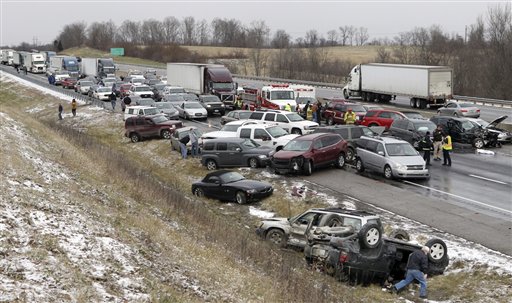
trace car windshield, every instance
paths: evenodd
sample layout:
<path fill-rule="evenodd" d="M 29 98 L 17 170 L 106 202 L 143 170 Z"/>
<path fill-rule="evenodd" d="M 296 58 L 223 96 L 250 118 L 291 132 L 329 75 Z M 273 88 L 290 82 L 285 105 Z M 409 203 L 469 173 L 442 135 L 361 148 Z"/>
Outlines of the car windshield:
<path fill-rule="evenodd" d="M 490 124 L 486 121 L 481 119 L 477 119 L 473 121 L 475 121 L 475 123 L 476 123 L 480 125 L 480 126 L 484 128 L 488 126 Z"/>
<path fill-rule="evenodd" d="M 184 108 L 191 109 L 196 109 L 203 108 L 201 104 L 194 102 L 188 102 L 184 103 Z"/>
<path fill-rule="evenodd" d="M 301 117 L 301 116 L 296 113 L 289 113 L 291 114 L 286 114 L 286 115 L 291 122 L 295 122 L 302 121 L 305 119 Z"/>
<path fill-rule="evenodd" d="M 130 81 L 133 83 L 142 83 L 146 80 L 138 78 L 134 78 Z"/>
<path fill-rule="evenodd" d="M 199 100 L 197 96 L 193 94 L 184 94 L 180 95 L 184 100 L 189 101 L 197 101 Z"/>
<path fill-rule="evenodd" d="M 233 84 L 230 82 L 224 83 L 220 83 L 214 82 L 212 83 L 212 87 L 213 89 L 222 90 L 232 90 L 233 88 Z"/>
<path fill-rule="evenodd" d="M 242 175 L 236 172 L 228 172 L 221 175 L 220 176 L 221 181 L 222 179 L 222 183 L 229 183 L 238 181 L 246 179 L 242 176 Z"/>
<path fill-rule="evenodd" d="M 83 86 L 92 86 L 93 84 L 93 82 L 91 81 L 84 81 L 80 82 L 80 85 Z"/>
<path fill-rule="evenodd" d="M 234 132 L 238 131 L 236 130 L 241 126 L 239 125 L 226 125 L 219 130 L 221 131 Z"/>
<path fill-rule="evenodd" d="M 251 139 L 247 139 L 245 140 L 240 144 L 242 145 L 249 148 L 255 148 L 260 146 L 261 145 Z"/>
<path fill-rule="evenodd" d="M 271 136 L 275 138 L 278 138 L 284 136 L 288 134 L 283 128 L 277 126 L 273 126 L 266 129 Z"/>
<path fill-rule="evenodd" d="M 294 96 L 294 92 L 292 91 L 271 91 L 271 100 L 291 100 L 295 99 Z"/>
<path fill-rule="evenodd" d="M 178 95 L 166 95 L 164 98 L 165 100 L 170 101 L 185 101 L 182 96 Z"/>
<path fill-rule="evenodd" d="M 156 124 L 161 123 L 169 120 L 163 115 L 157 115 L 159 116 L 155 116 L 153 119 L 153 120 Z"/>
<path fill-rule="evenodd" d="M 211 102 L 220 102 L 220 99 L 218 97 L 211 95 L 213 96 L 205 96 L 201 97 L 202 101 L 206 103 Z"/>
<path fill-rule="evenodd" d="M 425 123 L 415 123 L 414 126 L 417 131 L 422 131 L 424 132 L 429 131 L 431 134 L 436 129 L 436 125 L 433 123 L 423 122 Z"/>
<path fill-rule="evenodd" d="M 386 144 L 386 149 L 389 156 L 414 156 L 418 155 L 418 152 L 408 143 L 388 143 L 390 144 Z"/>
<path fill-rule="evenodd" d="M 403 114 L 407 117 L 411 119 L 424 119 L 424 118 L 420 113 L 410 112 L 403 112 Z"/>
<path fill-rule="evenodd" d="M 110 92 L 112 91 L 110 87 L 101 87 L 96 91 L 101 92 Z"/>
<path fill-rule="evenodd" d="M 172 104 L 171 103 L 163 102 L 158 102 L 154 104 L 156 105 L 156 107 L 160 109 L 172 109 L 174 108 Z"/>
<path fill-rule="evenodd" d="M 366 112 L 365 108 L 361 105 L 350 105 L 349 109 L 350 108 L 351 108 L 353 112 Z"/>
<path fill-rule="evenodd" d="M 366 127 L 362 127 L 362 130 L 365 136 L 376 136 L 377 134 L 370 129 Z"/>
<path fill-rule="evenodd" d="M 163 91 L 167 85 L 162 83 L 160 84 L 161 83 L 153 85 L 154 88 L 159 91 Z"/>
<path fill-rule="evenodd" d="M 293 140 L 284 146 L 283 150 L 288 151 L 306 151 L 310 149 L 312 142 L 313 141 L 305 140 Z"/>

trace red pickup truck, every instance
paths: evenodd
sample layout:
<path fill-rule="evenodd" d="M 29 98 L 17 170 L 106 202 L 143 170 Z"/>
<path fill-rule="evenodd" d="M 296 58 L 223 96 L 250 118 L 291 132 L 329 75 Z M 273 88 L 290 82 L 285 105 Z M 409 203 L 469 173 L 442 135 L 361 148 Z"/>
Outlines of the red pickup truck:
<path fill-rule="evenodd" d="M 77 79 L 73 78 L 64 78 L 66 79 L 62 80 L 61 84 L 63 88 L 74 89 L 77 82 Z"/>

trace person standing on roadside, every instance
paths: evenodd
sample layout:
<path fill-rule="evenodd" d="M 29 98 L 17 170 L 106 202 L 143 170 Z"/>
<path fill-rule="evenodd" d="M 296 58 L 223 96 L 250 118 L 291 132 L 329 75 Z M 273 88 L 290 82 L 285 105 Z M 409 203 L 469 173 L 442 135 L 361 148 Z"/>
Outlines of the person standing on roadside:
<path fill-rule="evenodd" d="M 304 119 L 307 119 L 309 107 L 310 107 L 310 102 L 309 99 L 302 110 Z"/>
<path fill-rule="evenodd" d="M 344 120 L 345 124 L 349 125 L 353 125 L 356 121 L 357 116 L 356 115 L 352 110 L 352 108 L 348 108 L 347 112 L 345 112 L 344 116 Z"/>
<path fill-rule="evenodd" d="M 190 128 L 189 134 L 191 145 L 191 156 L 194 157 L 198 155 L 198 140 L 197 136 L 194 132 L 194 128 Z"/>
<path fill-rule="evenodd" d="M 419 281 L 420 287 L 420 293 L 419 297 L 423 299 L 427 299 L 427 281 L 428 259 L 428 253 L 430 252 L 430 248 L 426 246 L 422 246 L 421 250 L 414 251 L 409 257 L 407 265 L 407 269 L 406 278 L 393 286 L 391 290 L 392 293 L 398 293 L 405 287 L 411 283 L 415 280 Z"/>
<path fill-rule="evenodd" d="M 318 106 L 318 102 L 317 102 L 312 105 L 312 120 L 313 122 L 317 122 L 317 114 Z"/>
<path fill-rule="evenodd" d="M 318 102 L 317 109 L 316 113 L 317 111 L 316 117 L 317 115 L 317 122 L 319 125 L 320 127 L 321 123 L 321 116 L 322 108 L 322 104 L 319 100 Z"/>
<path fill-rule="evenodd" d="M 59 103 L 58 110 L 58 114 L 59 120 L 62 120 L 63 119 L 62 115 L 63 111 L 63 107 L 61 103 Z"/>
<path fill-rule="evenodd" d="M 76 115 L 77 103 L 75 99 L 72 99 L 71 106 L 72 114 L 74 118 Z"/>
<path fill-rule="evenodd" d="M 451 136 L 447 133 L 446 132 L 443 138 L 443 142 L 442 146 L 443 152 L 443 164 L 441 165 L 447 166 L 451 166 L 451 156 L 450 154 L 452 150 L 452 141 Z"/>
<path fill-rule="evenodd" d="M 436 162 L 441 160 L 442 146 L 443 134 L 442 126 L 437 124 L 437 128 L 434 130 L 433 135 L 433 143 L 434 151 L 433 158 Z"/>
<path fill-rule="evenodd" d="M 112 107 L 112 110 L 115 111 L 116 99 L 117 99 L 116 95 L 114 91 L 112 91 L 112 93 L 110 95 L 110 99 Z"/>
<path fill-rule="evenodd" d="M 419 144 L 421 149 L 424 153 L 423 157 L 427 166 L 430 166 L 430 154 L 433 147 L 433 145 L 432 141 L 430 137 L 430 133 L 428 130 L 425 135 L 422 139 Z"/>
<path fill-rule="evenodd" d="M 291 112 L 291 107 L 290 103 L 287 103 L 284 108 L 285 111 L 287 111 Z"/>
<path fill-rule="evenodd" d="M 179 140 L 181 153 L 182 155 L 182 159 L 186 159 L 188 151 L 187 150 L 187 146 L 186 146 L 190 140 L 190 137 L 188 132 L 184 137 Z"/>

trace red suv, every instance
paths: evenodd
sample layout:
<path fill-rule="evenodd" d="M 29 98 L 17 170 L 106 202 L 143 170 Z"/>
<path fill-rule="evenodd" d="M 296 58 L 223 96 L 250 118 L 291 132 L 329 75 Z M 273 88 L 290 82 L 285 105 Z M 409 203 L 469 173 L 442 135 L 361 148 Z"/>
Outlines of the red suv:
<path fill-rule="evenodd" d="M 120 97 L 123 98 L 129 95 L 129 91 L 132 85 L 133 84 L 127 83 L 129 84 L 122 84 L 119 89 Z"/>
<path fill-rule="evenodd" d="M 360 124 L 366 126 L 383 126 L 388 130 L 394 120 L 399 119 L 404 119 L 407 117 L 400 112 L 391 110 L 381 109 L 377 109 L 375 110 L 369 110 L 364 117 Z"/>
<path fill-rule="evenodd" d="M 328 166 L 334 164 L 339 168 L 343 168 L 345 164 L 345 160 L 347 149 L 347 143 L 340 135 L 332 133 L 316 133 L 298 137 L 292 140 L 279 151 L 274 154 L 271 158 L 271 164 L 276 173 L 297 173 L 301 172 L 307 175 L 311 175 L 313 170 L 317 167 L 324 166 Z"/>
<path fill-rule="evenodd" d="M 182 122 L 178 120 L 168 120 L 162 113 L 157 115 L 141 116 L 135 116 L 127 118 L 125 122 L 125 136 L 131 139 L 131 141 L 135 143 L 146 137 L 160 137 L 166 139 L 170 139 L 171 135 L 178 128 L 182 128 Z"/>
<path fill-rule="evenodd" d="M 63 88 L 74 89 L 77 82 L 77 79 L 73 78 L 66 78 L 61 81 L 61 84 Z"/>
<path fill-rule="evenodd" d="M 345 101 L 335 100 L 336 101 L 331 101 L 327 104 L 323 114 L 327 124 L 329 125 L 340 124 L 345 124 L 344 119 L 345 112 L 350 108 L 356 114 L 357 118 L 355 124 L 359 124 L 362 120 L 366 113 L 366 111 L 362 105 Z"/>

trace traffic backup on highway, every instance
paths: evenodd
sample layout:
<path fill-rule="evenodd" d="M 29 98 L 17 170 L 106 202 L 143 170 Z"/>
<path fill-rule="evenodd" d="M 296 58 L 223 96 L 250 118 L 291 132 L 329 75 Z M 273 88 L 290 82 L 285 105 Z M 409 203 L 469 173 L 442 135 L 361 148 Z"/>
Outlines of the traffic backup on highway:
<path fill-rule="evenodd" d="M 51 89 L 75 91 L 77 98 L 119 113 L 126 142 L 135 148 L 149 144 L 163 145 L 178 158 L 197 164 L 203 174 L 200 179 L 189 183 L 189 191 L 198 201 L 208 202 L 207 198 L 244 205 L 257 206 L 279 194 L 292 201 L 300 195 L 281 185 L 296 182 L 315 182 L 315 175 L 336 179 L 362 177 L 388 185 L 402 186 L 401 179 L 427 188 L 430 178 L 441 178 L 440 163 L 435 162 L 439 151 L 446 157 L 454 156 L 454 167 L 459 151 L 493 149 L 512 142 L 512 133 L 497 126 L 508 116 L 497 117 L 492 121 L 480 120 L 480 109 L 473 104 L 452 101 L 452 70 L 446 67 L 416 66 L 393 64 L 360 64 L 352 69 L 350 81 L 342 91 L 343 97 L 318 97 L 314 86 L 272 83 L 257 87 L 239 87 L 226 67 L 216 64 L 168 63 L 164 74 L 159 75 L 151 70 L 122 72 L 111 58 L 81 58 L 52 55 L 47 64 L 36 68 L 32 59 L 14 60 L 18 51 L 2 51 L 2 63 L 23 66 L 31 73 L 45 73 Z M 334 277 L 339 281 L 367 285 L 373 283 L 387 287 L 404 277 L 410 255 L 426 246 L 429 250 L 427 275 L 443 275 L 450 264 L 450 246 L 438 235 L 416 241 L 416 237 L 397 227 L 385 233 L 385 226 L 393 225 L 374 212 L 329 206 L 322 201 L 323 207 L 313 207 L 285 218 L 270 218 L 259 221 L 255 234 L 279 248 L 293 248 L 304 256 L 304 265 Z M 389 107 L 387 103 L 398 95 L 410 97 L 410 106 L 422 110 L 413 112 Z M 366 102 L 380 101 L 384 107 L 365 108 Z M 436 108 L 432 115 L 425 115 L 426 108 Z M 262 180 L 264 175 L 272 175 L 271 180 Z"/>

